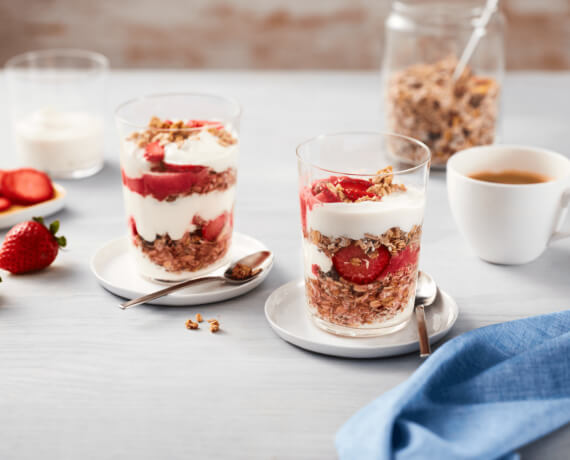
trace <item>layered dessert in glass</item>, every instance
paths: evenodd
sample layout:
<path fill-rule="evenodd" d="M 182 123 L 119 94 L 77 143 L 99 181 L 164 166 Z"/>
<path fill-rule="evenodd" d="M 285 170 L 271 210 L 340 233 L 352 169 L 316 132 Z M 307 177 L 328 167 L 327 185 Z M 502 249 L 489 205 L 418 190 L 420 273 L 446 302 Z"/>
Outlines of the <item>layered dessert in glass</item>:
<path fill-rule="evenodd" d="M 146 97 L 123 105 L 116 112 L 121 135 L 121 172 L 131 251 L 140 274 L 157 282 L 174 282 L 205 275 L 228 262 L 232 238 L 238 151 L 239 107 L 235 102 L 215 96 L 186 94 L 172 94 Z M 136 122 L 129 121 L 129 116 L 135 118 Z"/>
<path fill-rule="evenodd" d="M 377 133 L 349 133 L 318 137 L 298 147 L 300 182 L 300 198 L 307 310 L 317 325 L 329 332 L 350 336 L 376 336 L 399 330 L 407 324 L 413 313 L 429 160 L 429 150 L 424 144 L 402 136 Z"/>

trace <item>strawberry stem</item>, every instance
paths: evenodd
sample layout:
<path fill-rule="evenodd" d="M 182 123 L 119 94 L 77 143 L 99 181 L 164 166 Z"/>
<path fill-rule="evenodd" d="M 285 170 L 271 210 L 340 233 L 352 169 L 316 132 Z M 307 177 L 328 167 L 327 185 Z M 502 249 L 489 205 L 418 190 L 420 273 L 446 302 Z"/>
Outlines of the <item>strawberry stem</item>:
<path fill-rule="evenodd" d="M 49 226 L 49 231 L 57 242 L 60 247 L 65 247 L 67 243 L 65 236 L 58 236 L 56 235 L 59 230 L 60 226 L 59 220 L 57 220 L 52 222 Z M 39 223 L 45 227 L 44 219 L 43 217 L 33 217 L 33 220 Z"/>

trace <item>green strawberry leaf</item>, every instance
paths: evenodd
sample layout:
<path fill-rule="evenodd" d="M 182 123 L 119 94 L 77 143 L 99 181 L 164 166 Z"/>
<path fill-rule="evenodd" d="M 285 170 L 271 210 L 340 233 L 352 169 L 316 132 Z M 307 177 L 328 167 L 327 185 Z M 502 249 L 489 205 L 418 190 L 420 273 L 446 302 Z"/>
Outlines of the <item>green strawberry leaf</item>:
<path fill-rule="evenodd" d="M 33 220 L 41 224 L 41 225 L 45 225 L 44 222 L 44 218 L 42 217 L 33 217 Z"/>
<path fill-rule="evenodd" d="M 64 247 L 65 247 L 67 243 L 66 240 L 65 236 L 60 236 L 55 238 L 59 246 L 63 248 Z"/>
<path fill-rule="evenodd" d="M 53 222 L 50 225 L 49 229 L 50 233 L 55 236 L 59 229 L 60 225 L 59 221 L 57 220 Z"/>

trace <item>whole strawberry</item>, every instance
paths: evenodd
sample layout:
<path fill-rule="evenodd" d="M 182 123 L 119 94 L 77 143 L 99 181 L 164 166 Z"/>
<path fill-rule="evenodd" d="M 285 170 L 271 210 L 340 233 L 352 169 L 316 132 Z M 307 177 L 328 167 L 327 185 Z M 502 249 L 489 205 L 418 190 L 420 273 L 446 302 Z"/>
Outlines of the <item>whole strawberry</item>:
<path fill-rule="evenodd" d="M 16 274 L 39 270 L 49 266 L 55 259 L 58 253 L 59 247 L 65 247 L 66 243 L 65 237 L 55 235 L 59 229 L 59 221 L 55 221 L 50 224 L 49 229 L 45 226 L 43 218 L 34 217 L 32 221 L 24 222 L 16 225 L 9 230 L 0 249 L 0 268 Z"/>

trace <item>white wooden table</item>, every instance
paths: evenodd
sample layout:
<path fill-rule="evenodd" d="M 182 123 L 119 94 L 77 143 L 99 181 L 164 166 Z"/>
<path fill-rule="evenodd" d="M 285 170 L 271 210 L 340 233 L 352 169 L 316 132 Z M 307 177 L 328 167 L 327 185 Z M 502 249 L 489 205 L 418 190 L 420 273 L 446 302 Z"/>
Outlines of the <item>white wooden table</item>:
<path fill-rule="evenodd" d="M 370 73 L 114 72 L 110 81 L 106 166 L 100 174 L 87 180 L 63 182 L 70 192 L 67 208 L 58 215 L 70 246 L 49 270 L 29 276 L 5 276 L 0 288 L 0 459 L 120 459 L 245 458 L 249 459 L 334 458 L 334 433 L 355 411 L 408 377 L 421 362 L 416 355 L 376 360 L 348 360 L 317 355 L 294 347 L 280 340 L 267 325 L 263 313 L 264 300 L 274 288 L 301 276 L 301 243 L 294 148 L 300 141 L 322 132 L 381 128 L 379 75 Z M 126 232 L 122 205 L 117 141 L 111 109 L 126 99 L 146 93 L 168 91 L 201 91 L 237 96 L 244 106 L 236 228 L 261 240 L 276 253 L 276 265 L 266 283 L 248 295 L 223 303 L 199 307 L 172 308 L 145 306 L 126 311 L 117 309 L 118 299 L 101 288 L 89 271 L 88 262 L 96 247 Z M 444 174 L 431 175 L 421 263 L 460 304 L 460 316 L 451 336 L 488 324 L 570 308 L 570 240 L 556 245 L 535 262 L 518 268 L 489 265 L 477 259 L 458 234 L 447 205 Z M 570 74 L 510 74 L 506 83 L 504 141 L 533 144 L 570 154 Z M 566 428 L 523 449 L 523 459 L 567 459 L 570 448 L 570 429 Z M 184 321 L 197 313 L 220 316 L 223 334 L 185 330 Z M 13 163 L 7 108 L 1 105 L 0 122 L 4 142 L 0 168 Z M 0 100 L 5 100 L 5 85 L 0 85 Z"/>

